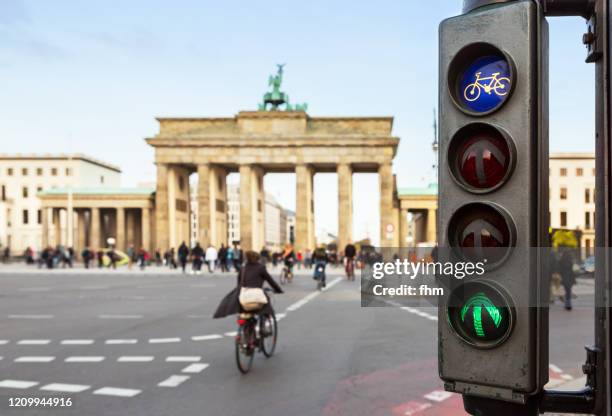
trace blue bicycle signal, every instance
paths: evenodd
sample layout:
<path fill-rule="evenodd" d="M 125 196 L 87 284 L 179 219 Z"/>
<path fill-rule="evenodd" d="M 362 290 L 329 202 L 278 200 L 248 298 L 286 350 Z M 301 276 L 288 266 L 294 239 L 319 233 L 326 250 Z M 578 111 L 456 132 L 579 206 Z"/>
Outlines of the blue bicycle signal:
<path fill-rule="evenodd" d="M 488 112 L 497 108 L 508 98 L 512 84 L 512 76 L 508 62 L 502 55 L 489 55 L 478 58 L 470 65 L 467 68 L 459 78 L 457 95 L 464 108 L 475 113 L 483 113 Z"/>

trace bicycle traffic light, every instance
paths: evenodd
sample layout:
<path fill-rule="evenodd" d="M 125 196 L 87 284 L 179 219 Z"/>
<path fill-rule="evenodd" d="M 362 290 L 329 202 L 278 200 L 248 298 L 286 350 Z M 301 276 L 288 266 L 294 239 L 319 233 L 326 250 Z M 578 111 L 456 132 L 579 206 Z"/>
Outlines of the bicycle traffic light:
<path fill-rule="evenodd" d="M 548 194 L 547 70 L 547 24 L 537 1 L 523 0 L 492 4 L 443 21 L 440 26 L 440 51 L 439 95 L 440 117 L 438 261 L 484 262 L 484 274 L 461 280 L 451 279 L 445 282 L 446 289 L 439 305 L 439 372 L 446 389 L 467 395 L 523 403 L 540 391 L 548 378 L 548 321 L 547 310 L 542 307 L 547 291 L 545 273 L 547 261 L 541 248 L 547 245 Z"/>

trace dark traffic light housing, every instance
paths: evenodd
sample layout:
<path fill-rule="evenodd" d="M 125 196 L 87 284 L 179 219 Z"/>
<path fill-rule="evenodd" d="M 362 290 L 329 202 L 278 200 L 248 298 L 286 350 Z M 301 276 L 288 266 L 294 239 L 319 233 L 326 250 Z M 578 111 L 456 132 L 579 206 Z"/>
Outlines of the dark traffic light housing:
<path fill-rule="evenodd" d="M 439 86 L 440 138 L 438 236 L 440 261 L 485 262 L 485 274 L 468 279 L 445 281 L 447 288 L 439 306 L 439 372 L 446 389 L 467 395 L 524 404 L 541 391 L 548 378 L 548 314 L 544 307 L 547 297 L 546 259 L 548 208 L 547 47 L 548 28 L 539 3 L 534 0 L 522 0 L 491 4 L 443 21 L 440 26 Z"/>

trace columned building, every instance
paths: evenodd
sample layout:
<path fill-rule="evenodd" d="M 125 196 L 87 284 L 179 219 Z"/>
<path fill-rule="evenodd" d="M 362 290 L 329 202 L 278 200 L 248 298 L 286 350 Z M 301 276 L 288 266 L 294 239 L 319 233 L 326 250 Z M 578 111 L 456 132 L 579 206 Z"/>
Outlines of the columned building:
<path fill-rule="evenodd" d="M 96 249 L 108 246 L 108 239 L 112 237 L 115 241 L 115 247 L 125 251 L 130 244 L 137 248 L 142 247 L 149 251 L 156 249 L 151 243 L 155 232 L 153 219 L 154 207 L 153 189 L 147 188 L 74 188 L 72 192 L 72 206 L 74 222 L 74 246 L 78 253 L 85 247 Z M 58 229 L 60 214 L 66 216 L 68 189 L 52 189 L 39 194 L 42 212 L 42 246 L 55 246 L 59 244 L 67 244 Z"/>
<path fill-rule="evenodd" d="M 437 184 L 431 184 L 426 187 L 401 188 L 398 190 L 400 226 L 400 246 L 405 247 L 428 246 L 433 247 L 436 243 L 436 231 L 438 199 L 437 201 L 438 191 Z"/>
<path fill-rule="evenodd" d="M 294 172 L 296 176 L 296 199 L 295 244 L 297 250 L 312 249 L 315 244 L 313 177 L 316 172 L 338 172 L 339 221 L 338 240 L 341 248 L 352 240 L 352 173 L 357 172 L 374 172 L 379 174 L 381 246 L 399 246 L 398 232 L 389 232 L 397 223 L 397 210 L 392 162 L 400 139 L 392 135 L 393 118 L 389 117 L 336 117 L 320 118 L 310 117 L 303 111 L 243 111 L 234 117 L 222 118 L 158 118 L 160 129 L 157 135 L 146 140 L 155 150 L 155 162 L 157 166 L 156 210 L 155 221 L 157 248 L 175 247 L 189 236 L 189 174 L 198 174 L 198 238 L 202 245 L 227 243 L 227 197 L 226 176 L 231 172 L 238 172 L 240 176 L 240 241 L 244 249 L 260 249 L 265 243 L 264 215 L 265 205 L 263 178 L 267 172 Z"/>

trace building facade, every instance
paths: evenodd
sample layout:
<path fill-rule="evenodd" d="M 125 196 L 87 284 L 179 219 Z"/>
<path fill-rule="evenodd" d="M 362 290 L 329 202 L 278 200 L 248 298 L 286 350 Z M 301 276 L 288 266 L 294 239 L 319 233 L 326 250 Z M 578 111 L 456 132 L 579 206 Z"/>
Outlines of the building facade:
<path fill-rule="evenodd" d="M 48 214 L 42 211 L 40 200 L 37 195 L 52 189 L 93 187 L 100 188 L 119 187 L 121 171 L 118 167 L 81 154 L 67 155 L 14 155 L 0 154 L 0 246 L 9 247 L 12 254 L 20 254 L 28 247 L 40 249 L 43 235 L 42 226 L 44 216 Z M 56 240 L 56 235 L 63 244 L 68 244 L 68 218 L 64 213 L 58 217 L 50 216 L 57 226 L 52 229 L 52 237 Z M 76 218 L 72 218 L 75 225 Z"/>
<path fill-rule="evenodd" d="M 593 153 L 552 153 L 550 157 L 549 169 L 550 223 L 551 228 L 557 228 L 582 231 L 582 235 L 580 244 L 586 255 L 592 254 L 594 245 L 595 231 L 595 161 Z"/>

